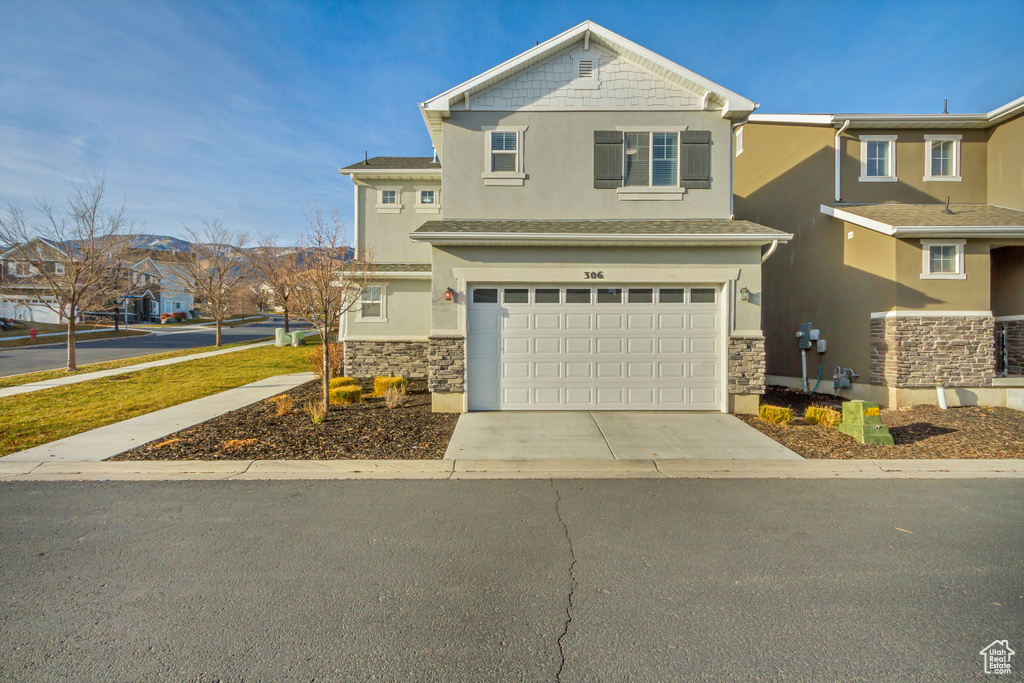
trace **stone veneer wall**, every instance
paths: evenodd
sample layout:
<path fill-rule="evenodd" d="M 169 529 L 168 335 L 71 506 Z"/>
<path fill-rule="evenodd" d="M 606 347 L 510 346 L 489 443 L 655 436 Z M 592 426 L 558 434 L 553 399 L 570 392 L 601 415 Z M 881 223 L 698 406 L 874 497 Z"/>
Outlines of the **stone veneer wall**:
<path fill-rule="evenodd" d="M 871 384 L 901 388 L 933 386 L 935 381 L 940 380 L 950 387 L 977 387 L 990 386 L 995 375 L 995 335 L 994 318 L 987 316 L 909 316 L 905 317 L 872 318 L 870 326 L 871 344 Z"/>
<path fill-rule="evenodd" d="M 344 376 L 354 377 L 399 376 L 407 378 L 426 378 L 428 374 L 428 342 L 404 341 L 359 341 L 344 341 Z"/>
<path fill-rule="evenodd" d="M 1005 367 L 1002 368 L 1005 374 L 1011 376 L 1024 376 L 1024 320 L 1014 320 L 1012 321 L 995 321 L 995 327 L 1003 333 L 1005 348 Z M 997 348 L 996 353 L 1000 356 L 998 365 L 1002 367 L 1004 348 Z"/>
<path fill-rule="evenodd" d="M 765 341 L 763 336 L 752 337 L 729 337 L 729 394 L 764 394 L 766 381 L 765 376 Z"/>
<path fill-rule="evenodd" d="M 429 370 L 428 379 L 428 388 L 430 392 L 451 393 L 459 393 L 464 392 L 465 382 L 465 341 L 463 337 L 430 337 L 427 361 Z"/>

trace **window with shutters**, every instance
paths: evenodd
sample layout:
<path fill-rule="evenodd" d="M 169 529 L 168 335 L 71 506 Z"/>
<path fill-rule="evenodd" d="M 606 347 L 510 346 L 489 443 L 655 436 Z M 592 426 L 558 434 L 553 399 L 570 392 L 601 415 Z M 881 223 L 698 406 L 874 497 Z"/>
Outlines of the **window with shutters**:
<path fill-rule="evenodd" d="M 681 193 L 671 193 L 670 189 L 710 189 L 710 131 L 683 131 L 677 132 L 661 131 L 641 132 L 595 131 L 594 158 L 594 187 L 600 189 L 618 188 L 621 198 L 651 199 L 660 190 L 669 191 L 662 198 L 681 199 Z M 639 188 L 650 188 L 648 193 Z"/>
<path fill-rule="evenodd" d="M 526 128 L 515 128 L 488 130 L 485 136 L 486 143 L 485 148 L 486 156 L 485 160 L 484 183 L 496 185 L 522 185 L 525 178 L 523 159 L 523 139 Z"/>

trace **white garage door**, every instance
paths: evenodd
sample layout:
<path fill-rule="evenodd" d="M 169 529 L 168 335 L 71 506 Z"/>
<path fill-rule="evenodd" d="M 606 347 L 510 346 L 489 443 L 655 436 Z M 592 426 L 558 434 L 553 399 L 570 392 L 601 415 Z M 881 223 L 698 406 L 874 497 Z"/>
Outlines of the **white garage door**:
<path fill-rule="evenodd" d="M 619 288 L 603 287 L 511 286 L 478 286 L 471 289 L 467 323 L 467 363 L 469 410 L 722 410 L 723 340 L 719 288 L 704 286 L 643 286 Z"/>

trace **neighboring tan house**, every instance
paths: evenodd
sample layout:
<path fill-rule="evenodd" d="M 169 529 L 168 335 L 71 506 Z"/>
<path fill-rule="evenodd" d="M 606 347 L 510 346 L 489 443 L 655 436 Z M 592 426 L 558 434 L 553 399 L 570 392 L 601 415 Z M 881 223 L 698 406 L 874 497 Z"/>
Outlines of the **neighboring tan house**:
<path fill-rule="evenodd" d="M 942 381 L 951 404 L 1009 405 L 1024 408 L 1024 97 L 986 114 L 902 114 L 752 115 L 735 133 L 735 215 L 796 234 L 795 239 L 766 264 L 764 306 L 768 383 L 802 386 L 801 356 L 796 335 L 801 323 L 811 323 L 827 342 L 824 354 L 808 351 L 809 383 L 822 391 L 872 400 L 891 407 L 937 401 L 935 382 Z"/>
<path fill-rule="evenodd" d="M 703 410 L 755 413 L 764 387 L 764 339 L 760 304 L 762 262 L 790 233 L 732 217 L 732 128 L 747 118 L 757 105 L 591 22 L 585 22 L 419 105 L 438 157 L 376 157 L 340 170 L 355 182 L 355 252 L 378 263 L 381 283 L 364 291 L 361 306 L 341 323 L 347 374 L 428 377 L 434 410 Z"/>
<path fill-rule="evenodd" d="M 141 276 L 136 278 L 137 286 L 130 294 L 126 309 L 128 317 L 137 321 L 159 322 L 161 314 L 183 313 L 189 316 L 194 306 L 194 299 L 187 285 L 188 281 L 187 269 L 176 263 L 155 260 L 150 256 L 132 266 L 132 270 L 138 272 Z"/>

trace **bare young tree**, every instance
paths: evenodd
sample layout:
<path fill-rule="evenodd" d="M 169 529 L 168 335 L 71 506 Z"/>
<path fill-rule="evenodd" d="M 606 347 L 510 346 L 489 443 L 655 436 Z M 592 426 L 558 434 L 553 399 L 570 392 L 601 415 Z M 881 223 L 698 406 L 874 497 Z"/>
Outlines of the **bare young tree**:
<path fill-rule="evenodd" d="M 265 287 L 274 304 L 281 307 L 284 317 L 284 332 L 289 333 L 290 307 L 290 279 L 294 276 L 297 250 L 278 247 L 275 235 L 260 235 L 257 248 L 251 254 L 255 273 L 261 281 L 254 286 L 258 288 Z"/>
<path fill-rule="evenodd" d="M 291 303 L 296 316 L 305 320 L 319 332 L 323 343 L 323 364 L 322 383 L 323 405 L 326 412 L 330 406 L 330 337 L 337 329 L 342 316 L 359 304 L 362 292 L 376 281 L 375 267 L 370 259 L 365 258 L 358 260 L 348 257 L 351 252 L 344 238 L 343 225 L 334 209 L 326 216 L 318 204 L 303 210 L 307 223 L 300 240 L 299 253 L 291 279 Z"/>
<path fill-rule="evenodd" d="M 65 207 L 59 209 L 44 200 L 37 206 L 43 218 L 40 222 L 31 222 L 20 208 L 9 205 L 6 214 L 0 217 L 0 242 L 12 246 L 3 256 L 17 272 L 15 278 L 6 273 L 0 284 L 0 295 L 8 299 L 32 298 L 67 321 L 67 371 L 77 370 L 75 335 L 78 319 L 83 313 L 103 310 L 132 288 L 133 273 L 126 267 L 126 252 L 130 247 L 134 224 L 127 218 L 125 203 L 109 209 L 104 201 L 105 179 L 100 176 L 89 178 L 70 192 Z"/>
<path fill-rule="evenodd" d="M 247 233 L 232 231 L 224 227 L 220 220 L 204 220 L 202 228 L 192 229 L 185 226 L 187 236 L 192 245 L 189 252 L 181 262 L 181 267 L 187 277 L 186 286 L 193 295 L 196 308 L 205 313 L 216 322 L 215 346 L 222 346 L 222 323 L 240 307 L 242 291 L 248 286 L 253 266 L 244 248 L 250 239 Z"/>

